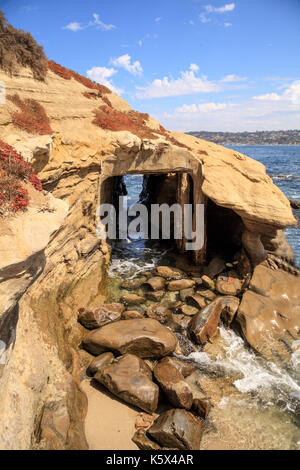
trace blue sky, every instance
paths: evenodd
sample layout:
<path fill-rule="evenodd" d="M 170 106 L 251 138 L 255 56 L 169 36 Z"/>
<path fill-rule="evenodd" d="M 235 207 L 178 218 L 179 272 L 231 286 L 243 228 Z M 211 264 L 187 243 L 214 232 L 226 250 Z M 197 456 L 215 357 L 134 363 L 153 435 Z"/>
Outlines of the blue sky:
<path fill-rule="evenodd" d="M 14 26 L 31 32 L 37 41 L 42 44 L 48 57 L 65 66 L 109 86 L 121 94 L 134 109 L 151 114 L 169 129 L 185 131 L 194 130 L 229 131 L 285 129 L 300 129 L 300 0 L 166 0 L 90 0 L 86 2 L 75 0 L 0 0 L 0 7 Z"/>

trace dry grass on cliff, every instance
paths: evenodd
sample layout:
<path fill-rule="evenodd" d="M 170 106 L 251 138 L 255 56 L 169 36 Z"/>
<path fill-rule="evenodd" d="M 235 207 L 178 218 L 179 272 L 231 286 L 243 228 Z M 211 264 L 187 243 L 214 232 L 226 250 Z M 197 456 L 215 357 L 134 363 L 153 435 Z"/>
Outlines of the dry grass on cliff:
<path fill-rule="evenodd" d="M 43 135 L 52 134 L 53 130 L 51 129 L 50 122 L 45 110 L 41 104 L 36 101 L 32 99 L 25 99 L 23 102 L 17 94 L 7 96 L 7 98 L 20 108 L 20 112 L 13 113 L 12 117 L 14 125 L 30 133 L 35 134 Z"/>
<path fill-rule="evenodd" d="M 29 67 L 32 71 L 35 79 L 44 80 L 47 72 L 47 59 L 42 46 L 38 45 L 30 33 L 15 28 L 8 23 L 2 11 L 0 9 L 0 68 L 9 73 L 14 73 L 20 66 Z"/>

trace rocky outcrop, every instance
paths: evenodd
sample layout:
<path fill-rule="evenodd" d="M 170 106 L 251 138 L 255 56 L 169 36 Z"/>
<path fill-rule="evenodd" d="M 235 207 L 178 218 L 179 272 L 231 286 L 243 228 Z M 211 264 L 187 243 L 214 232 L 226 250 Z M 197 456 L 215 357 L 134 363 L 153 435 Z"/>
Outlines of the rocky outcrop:
<path fill-rule="evenodd" d="M 300 278 L 287 273 L 281 270 L 273 270 L 266 264 L 256 267 L 248 290 L 243 296 L 241 304 L 236 318 L 248 343 L 258 352 L 269 360 L 282 361 L 289 361 L 292 350 L 292 345 L 294 341 L 299 340 L 300 300 Z"/>
<path fill-rule="evenodd" d="M 104 351 L 110 350 L 119 352 L 121 354 L 131 353 L 143 358 L 159 358 L 167 355 L 171 353 L 175 350 L 177 343 L 177 338 L 169 329 L 162 325 L 156 320 L 148 318 L 142 319 L 122 320 L 92 331 L 86 335 L 83 341 L 84 348 L 93 354 L 99 354 Z"/>

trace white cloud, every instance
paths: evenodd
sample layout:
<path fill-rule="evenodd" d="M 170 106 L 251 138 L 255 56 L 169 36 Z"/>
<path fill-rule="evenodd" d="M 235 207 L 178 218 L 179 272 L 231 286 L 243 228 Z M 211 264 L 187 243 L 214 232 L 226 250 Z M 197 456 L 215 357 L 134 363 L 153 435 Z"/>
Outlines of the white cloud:
<path fill-rule="evenodd" d="M 143 42 L 144 41 L 140 40 L 139 39 L 138 44 L 141 48 L 143 44 Z"/>
<path fill-rule="evenodd" d="M 72 31 L 75 32 L 91 27 L 97 27 L 95 28 L 100 29 L 103 31 L 108 31 L 116 29 L 116 26 L 112 24 L 106 24 L 100 20 L 99 14 L 93 12 L 93 16 L 94 20 L 89 22 L 88 24 L 84 25 L 78 22 L 72 22 L 62 28 L 63 29 L 67 29 Z"/>
<path fill-rule="evenodd" d="M 235 9 L 235 3 L 229 3 L 231 4 L 226 4 L 222 7 L 215 7 L 211 5 L 207 5 L 204 7 L 208 14 L 209 13 L 223 13 L 231 11 Z"/>
<path fill-rule="evenodd" d="M 91 69 L 87 71 L 87 74 L 88 78 L 108 87 L 109 88 L 114 92 L 118 94 L 122 94 L 123 90 L 117 88 L 109 79 L 111 77 L 117 73 L 117 72 L 118 71 L 113 68 L 99 67 L 92 67 Z"/>
<path fill-rule="evenodd" d="M 81 25 L 81 23 L 76 22 L 72 22 L 70 23 L 64 27 L 62 28 L 64 29 L 68 29 L 74 32 L 76 32 L 85 28 Z"/>
<path fill-rule="evenodd" d="M 204 6 L 205 12 L 202 12 L 199 16 L 201 22 L 203 23 L 207 23 L 211 21 L 211 19 L 209 15 L 214 13 L 219 14 L 221 14 L 229 12 L 234 10 L 235 8 L 235 3 L 233 2 L 220 7 L 216 7 L 212 5 L 208 5 Z M 225 27 L 231 26 L 231 23 L 225 23 Z"/>
<path fill-rule="evenodd" d="M 197 65 L 191 63 L 190 70 L 181 72 L 179 78 L 175 79 L 165 77 L 162 79 L 156 79 L 146 87 L 137 87 L 138 90 L 137 95 L 138 98 L 157 98 L 171 96 L 177 96 L 198 93 L 219 92 L 221 87 L 214 82 L 208 80 L 206 76 L 197 77 L 195 74 L 199 68 L 196 70 Z"/>
<path fill-rule="evenodd" d="M 299 105 L 300 103 L 300 80 L 296 81 L 295 81 L 290 85 L 286 88 L 282 95 L 278 95 L 277 93 L 269 93 L 262 95 L 254 96 L 253 98 L 254 100 L 271 101 L 276 101 L 289 102 L 294 105 Z"/>
<path fill-rule="evenodd" d="M 184 104 L 183 106 L 176 109 L 175 112 L 184 113 L 195 113 L 200 111 L 201 112 L 208 112 L 222 110 L 227 106 L 226 103 L 220 103 L 208 102 L 210 103 L 206 103 L 195 105 L 197 104 L 188 105 Z"/>
<path fill-rule="evenodd" d="M 111 59 L 111 64 L 115 66 L 116 67 L 123 68 L 133 75 L 140 75 L 143 73 L 143 69 L 139 61 L 135 61 L 134 63 L 131 63 L 131 57 L 129 54 L 125 54 L 115 59 Z"/>
<path fill-rule="evenodd" d="M 232 74 L 230 74 L 224 77 L 224 78 L 220 80 L 220 82 L 229 83 L 234 82 L 238 82 L 243 81 L 248 79 L 246 77 L 242 77 Z"/>
<path fill-rule="evenodd" d="M 280 100 L 280 96 L 278 94 L 274 93 L 270 93 L 262 95 L 255 96 L 252 98 L 256 100 L 273 101 L 278 101 Z"/>
<path fill-rule="evenodd" d="M 229 22 L 225 22 L 224 25 L 226 27 L 231 27 L 232 25 L 233 24 Z"/>

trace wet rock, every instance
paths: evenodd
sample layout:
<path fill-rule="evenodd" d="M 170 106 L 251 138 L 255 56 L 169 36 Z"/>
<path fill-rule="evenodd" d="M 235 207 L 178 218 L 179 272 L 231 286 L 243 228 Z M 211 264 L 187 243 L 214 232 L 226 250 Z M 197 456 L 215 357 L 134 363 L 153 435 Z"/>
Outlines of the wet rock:
<path fill-rule="evenodd" d="M 240 325 L 243 333 L 247 341 L 254 349 L 268 360 L 274 361 L 282 365 L 282 362 L 289 362 L 291 357 L 293 341 L 299 340 L 300 290 L 300 278 L 292 275 L 281 270 L 273 270 L 264 265 L 258 265 L 255 269 L 250 284 L 249 289 L 244 293 L 236 319 Z"/>
<path fill-rule="evenodd" d="M 184 304 L 181 307 L 181 311 L 184 315 L 191 316 L 192 316 L 196 315 L 199 311 L 199 309 L 190 305 Z"/>
<path fill-rule="evenodd" d="M 176 312 L 180 311 L 180 307 L 182 306 L 182 302 L 177 300 L 171 301 L 166 300 L 161 303 L 173 312 L 174 313 L 178 313 Z"/>
<path fill-rule="evenodd" d="M 183 333 L 187 328 L 192 318 L 183 314 L 172 314 L 172 317 L 173 323 L 171 326 L 168 322 L 167 326 L 174 330 L 172 331 Z"/>
<path fill-rule="evenodd" d="M 241 291 L 242 287 L 242 281 L 236 278 L 229 276 L 221 275 L 223 276 L 218 276 L 216 284 L 216 290 L 221 294 L 226 295 L 230 295 L 234 296 Z"/>
<path fill-rule="evenodd" d="M 192 277 L 192 280 L 195 281 L 196 286 L 199 286 L 203 284 L 202 279 L 201 277 Z"/>
<path fill-rule="evenodd" d="M 210 262 L 208 266 L 204 268 L 204 274 L 210 277 L 211 278 L 213 278 L 224 271 L 225 269 L 225 260 L 219 257 L 214 257 Z"/>
<path fill-rule="evenodd" d="M 155 271 L 158 275 L 163 277 L 167 279 L 182 279 L 180 278 L 186 277 L 186 273 L 178 268 L 176 268 L 165 266 L 158 266 L 155 270 Z"/>
<path fill-rule="evenodd" d="M 148 292 L 145 294 L 146 298 L 153 301 L 160 302 L 164 296 L 165 295 L 165 291 L 163 290 L 159 290 L 161 291 Z"/>
<path fill-rule="evenodd" d="M 292 208 L 296 210 L 300 210 L 300 201 L 292 199 L 289 199 L 290 204 Z"/>
<path fill-rule="evenodd" d="M 184 378 L 180 371 L 173 365 L 169 362 L 159 362 L 155 367 L 153 371 L 154 376 L 156 380 L 159 384 L 169 401 L 173 406 L 181 408 L 190 409 L 192 405 L 193 397 L 192 393 L 189 386 L 184 380 Z"/>
<path fill-rule="evenodd" d="M 112 393 L 126 402 L 134 405 L 150 413 L 154 412 L 157 408 L 159 392 L 158 386 L 152 380 L 152 371 L 141 358 L 131 354 L 126 354 L 116 362 L 103 368 L 95 374 L 94 378 L 108 389 Z"/>
<path fill-rule="evenodd" d="M 237 297 L 231 296 L 227 296 L 222 298 L 223 309 L 222 312 L 221 317 L 223 321 L 229 325 L 231 324 L 237 312 L 239 307 L 240 301 Z"/>
<path fill-rule="evenodd" d="M 173 448 L 177 448 L 181 450 L 199 450 L 203 429 L 203 423 L 192 414 L 184 409 L 172 409 L 162 413 L 155 421 L 153 425 L 147 430 L 147 435 L 151 437 L 161 445 L 165 447 Z"/>
<path fill-rule="evenodd" d="M 153 277 L 153 273 L 152 275 L 151 271 L 145 271 L 141 273 L 141 275 L 149 279 L 149 278 Z"/>
<path fill-rule="evenodd" d="M 110 304 L 104 304 L 97 308 L 93 310 L 87 310 L 83 308 L 79 308 L 78 320 L 82 325 L 88 329 L 93 329 L 98 328 L 112 322 L 119 320 L 124 309 L 124 305 L 117 303 L 112 303 Z"/>
<path fill-rule="evenodd" d="M 209 301 L 212 301 L 217 297 L 215 293 L 210 290 L 202 290 L 198 289 L 196 293 L 201 296 L 205 299 Z"/>
<path fill-rule="evenodd" d="M 215 335 L 217 332 L 221 314 L 223 308 L 222 304 L 221 299 L 217 299 L 202 310 L 195 316 L 193 318 L 189 326 L 189 330 L 191 337 L 195 342 L 199 344 L 203 344 Z"/>
<path fill-rule="evenodd" d="M 122 318 L 125 320 L 140 318 L 144 318 L 144 316 L 141 312 L 134 310 L 127 310 L 122 314 Z"/>
<path fill-rule="evenodd" d="M 128 305 L 137 305 L 145 302 L 146 299 L 143 297 L 133 293 L 131 294 L 126 294 L 121 297 L 122 302 Z"/>
<path fill-rule="evenodd" d="M 110 352 L 106 352 L 94 358 L 90 364 L 88 368 L 88 372 L 93 375 L 94 375 L 103 367 L 107 365 L 112 363 L 114 359 L 114 355 Z"/>
<path fill-rule="evenodd" d="M 188 296 L 192 296 L 194 293 L 194 287 L 192 287 L 190 288 L 181 290 L 179 296 L 180 294 L 180 299 L 183 303 L 185 301 Z"/>
<path fill-rule="evenodd" d="M 195 295 L 188 295 L 186 298 L 187 303 L 190 305 L 195 307 L 196 308 L 201 309 L 206 307 L 206 303 L 205 298 L 198 294 L 193 294 Z"/>
<path fill-rule="evenodd" d="M 156 320 L 149 318 L 143 318 L 144 319 L 122 320 L 92 331 L 87 334 L 83 341 L 83 347 L 91 353 L 97 355 L 105 351 L 116 351 L 122 354 L 131 353 L 144 358 L 160 358 L 171 353 L 176 349 L 177 343 L 177 338 L 168 328 L 162 325 Z"/>
<path fill-rule="evenodd" d="M 152 440 L 148 437 L 145 430 L 140 429 L 135 432 L 135 433 L 132 439 L 133 442 L 142 450 L 161 450 L 161 446 Z"/>
<path fill-rule="evenodd" d="M 205 275 L 203 275 L 201 279 L 202 281 L 203 286 L 209 289 L 214 290 L 215 288 L 215 283 L 209 276 Z"/>
<path fill-rule="evenodd" d="M 165 286 L 165 282 L 166 282 L 164 278 L 157 276 L 156 276 L 147 280 L 144 284 L 144 285 L 148 287 L 154 291 L 159 291 L 163 290 Z"/>
<path fill-rule="evenodd" d="M 193 287 L 195 285 L 195 281 L 194 281 L 190 279 L 183 279 L 181 280 L 177 280 L 171 281 L 169 282 L 167 287 L 169 291 L 178 291 L 189 288 Z"/>
<path fill-rule="evenodd" d="M 122 285 L 121 283 L 121 288 L 129 290 L 132 290 L 139 289 L 145 281 L 146 279 L 146 277 L 142 278 L 136 278 L 123 281 Z"/>
<path fill-rule="evenodd" d="M 201 419 L 205 420 L 211 408 L 211 405 L 209 401 L 207 400 L 203 400 L 201 399 L 197 398 L 193 400 L 192 407 L 192 411 L 194 411 L 196 415 L 200 417 Z"/>
<path fill-rule="evenodd" d="M 174 367 L 177 368 L 184 378 L 188 377 L 190 375 L 195 371 L 195 367 L 190 363 L 186 361 L 183 361 L 177 358 L 173 357 L 167 356 L 160 361 L 160 364 L 170 364 Z"/>
<path fill-rule="evenodd" d="M 157 304 L 159 305 L 153 305 L 148 308 L 146 313 L 149 318 L 153 318 L 161 323 L 165 323 L 171 318 L 172 312 L 165 306 L 161 304 Z"/>

